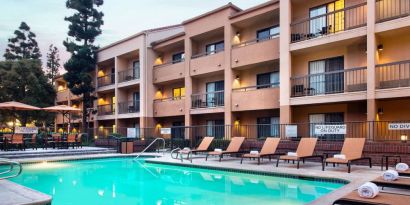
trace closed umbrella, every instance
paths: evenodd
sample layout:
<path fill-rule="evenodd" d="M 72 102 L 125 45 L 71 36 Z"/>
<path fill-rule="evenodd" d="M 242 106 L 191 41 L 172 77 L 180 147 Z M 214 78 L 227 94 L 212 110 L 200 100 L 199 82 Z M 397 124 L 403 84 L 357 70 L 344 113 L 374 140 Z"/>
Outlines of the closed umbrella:
<path fill-rule="evenodd" d="M 0 110 L 12 110 L 14 114 L 13 129 L 13 133 L 15 129 L 16 120 L 15 111 L 18 110 L 27 110 L 25 111 L 34 110 L 40 110 L 40 108 L 33 106 L 18 102 L 12 101 L 8 102 L 6 102 L 0 103 Z"/>
<path fill-rule="evenodd" d="M 41 109 L 49 112 L 53 112 L 60 113 L 63 115 L 63 127 L 64 125 L 64 120 L 65 116 L 69 116 L 70 113 L 79 112 L 81 111 L 81 109 L 72 107 L 65 105 L 55 105 L 57 106 L 53 106 L 44 108 Z M 69 124 L 70 122 L 70 117 L 69 119 Z"/>

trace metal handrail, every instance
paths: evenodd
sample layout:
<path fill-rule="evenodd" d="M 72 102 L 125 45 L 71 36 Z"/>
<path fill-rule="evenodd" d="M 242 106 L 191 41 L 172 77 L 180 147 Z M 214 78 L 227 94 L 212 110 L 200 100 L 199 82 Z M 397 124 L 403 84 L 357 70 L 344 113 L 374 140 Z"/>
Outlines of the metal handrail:
<path fill-rule="evenodd" d="M 177 159 L 178 155 L 178 153 L 176 157 L 173 156 L 173 153 L 177 152 L 175 151 L 179 151 L 182 149 L 178 147 L 178 148 L 173 149 L 170 154 L 171 156 L 171 158 L 176 159 Z M 182 157 L 181 160 L 182 162 Z"/>
<path fill-rule="evenodd" d="M 152 146 L 156 141 L 161 140 L 163 143 L 163 148 L 164 152 L 163 150 L 163 156 L 165 153 L 165 139 L 163 138 L 157 138 L 149 144 L 144 150 L 137 154 L 137 155 L 134 159 L 134 161 L 138 159 L 141 155 L 142 154 Z"/>
<path fill-rule="evenodd" d="M 14 168 L 14 166 L 18 166 L 19 167 L 19 171 L 16 173 L 12 175 L 3 177 L 0 177 L 0 181 L 1 180 L 12 178 L 19 176 L 22 172 L 23 169 L 21 164 L 19 162 L 10 160 L 9 159 L 1 158 L 0 159 L 0 164 L 9 164 L 10 166 L 9 170 L 1 172 L 0 171 L 0 175 L 8 174 L 9 173 L 13 172 Z"/>

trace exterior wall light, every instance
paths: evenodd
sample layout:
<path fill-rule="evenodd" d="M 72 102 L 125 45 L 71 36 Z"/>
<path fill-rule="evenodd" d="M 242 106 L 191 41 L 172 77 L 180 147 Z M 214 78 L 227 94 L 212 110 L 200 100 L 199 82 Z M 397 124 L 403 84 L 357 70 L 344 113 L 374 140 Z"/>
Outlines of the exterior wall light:
<path fill-rule="evenodd" d="M 408 139 L 408 136 L 406 134 L 402 134 L 400 138 L 401 142 L 406 143 Z"/>

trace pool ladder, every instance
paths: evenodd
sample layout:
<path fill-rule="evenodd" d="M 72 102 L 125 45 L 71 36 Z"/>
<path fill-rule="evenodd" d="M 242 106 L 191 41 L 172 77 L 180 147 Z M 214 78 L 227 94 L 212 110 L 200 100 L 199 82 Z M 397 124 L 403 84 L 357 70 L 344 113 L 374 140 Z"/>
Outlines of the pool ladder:
<path fill-rule="evenodd" d="M 1 172 L 0 173 L 0 180 L 2 180 L 12 178 L 19 176 L 22 172 L 23 169 L 21 164 L 19 162 L 11 160 L 4 158 L 0 158 L 0 165 L 8 165 L 10 166 L 8 170 Z M 18 171 L 15 173 L 8 176 L 3 176 L 12 173 L 15 169 L 15 167 L 18 167 Z"/>
<path fill-rule="evenodd" d="M 137 154 L 137 155 L 134 159 L 135 162 L 141 155 L 141 154 L 145 153 L 148 149 L 158 141 L 164 142 L 163 143 L 163 156 L 165 153 L 165 139 L 163 138 L 157 138 L 149 144 L 144 150 Z"/>

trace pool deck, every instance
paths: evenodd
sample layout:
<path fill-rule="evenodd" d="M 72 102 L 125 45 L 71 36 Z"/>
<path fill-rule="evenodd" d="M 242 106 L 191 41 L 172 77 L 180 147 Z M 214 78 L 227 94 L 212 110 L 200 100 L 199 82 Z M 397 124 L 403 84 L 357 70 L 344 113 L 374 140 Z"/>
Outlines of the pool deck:
<path fill-rule="evenodd" d="M 25 187 L 6 180 L 0 180 L 0 200 L 1 198 L 0 204 L 5 205 L 15 205 L 19 204 L 30 205 L 44 205 L 51 204 L 51 202 L 52 198 L 48 195 L 42 193 Z"/>
<path fill-rule="evenodd" d="M 347 167 L 344 165 L 333 167 L 331 165 L 326 168 L 326 172 L 321 170 L 321 164 L 316 162 L 308 162 L 300 164 L 300 169 L 296 169 L 296 164 L 281 162 L 279 163 L 279 167 L 275 167 L 276 160 L 269 161 L 268 159 L 263 160 L 259 166 L 255 160 L 244 160 L 242 165 L 240 163 L 240 159 L 233 157 L 224 157 L 221 162 L 212 157 L 205 161 L 205 157 L 201 155 L 194 156 L 193 162 L 185 160 L 182 162 L 179 160 L 173 159 L 169 153 L 162 154 L 156 153 L 144 153 L 144 156 L 159 156 L 156 158 L 150 158 L 145 160 L 148 162 L 171 163 L 177 165 L 188 165 L 190 166 L 224 168 L 248 171 L 264 172 L 278 174 L 296 175 L 301 176 L 325 178 L 340 179 L 349 181 L 350 183 L 310 203 L 312 205 L 317 205 L 332 204 L 333 201 L 354 190 L 362 184 L 379 176 L 383 173 L 378 165 L 371 168 L 367 166 L 361 166 L 353 165 L 351 173 L 347 173 Z M 135 153 L 133 154 L 105 154 L 70 156 L 50 157 L 23 159 L 16 160 L 23 163 L 29 163 L 47 161 L 53 161 L 97 158 L 114 157 L 132 157 L 138 155 Z M 410 194 L 410 191 L 407 191 L 385 188 L 384 191 L 392 191 L 406 194 Z M 2 190 L 2 183 L 5 181 L 0 181 L 0 190 Z M 6 181 L 6 186 L 13 183 Z M 0 198 L 2 198 L 3 191 L 0 191 Z M 16 194 L 21 194 L 20 191 L 13 193 Z M 14 205 L 18 203 L 10 203 Z"/>

